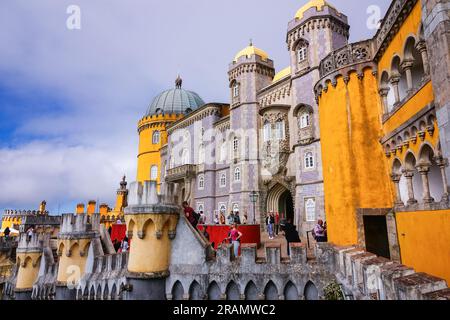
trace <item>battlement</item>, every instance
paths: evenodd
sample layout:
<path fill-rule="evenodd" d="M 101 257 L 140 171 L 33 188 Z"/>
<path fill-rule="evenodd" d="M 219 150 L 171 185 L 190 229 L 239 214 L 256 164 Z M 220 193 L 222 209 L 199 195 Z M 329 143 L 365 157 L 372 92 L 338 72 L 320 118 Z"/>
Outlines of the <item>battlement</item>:
<path fill-rule="evenodd" d="M 60 236 L 83 234 L 84 233 L 91 233 L 94 231 L 99 229 L 100 221 L 100 216 L 98 213 L 91 215 L 85 214 L 79 214 L 75 215 L 71 214 L 66 214 L 62 215 L 61 222 Z"/>
<path fill-rule="evenodd" d="M 40 233 L 33 233 L 30 238 L 26 233 L 20 235 L 20 238 L 18 242 L 17 253 L 34 252 L 42 252 L 44 246 L 49 246 L 49 244 L 50 236 L 46 234 Z"/>
<path fill-rule="evenodd" d="M 5 211 L 4 209 L 3 217 L 18 216 L 29 216 L 48 215 L 49 213 L 49 211 L 28 210 L 18 210 L 6 209 Z"/>

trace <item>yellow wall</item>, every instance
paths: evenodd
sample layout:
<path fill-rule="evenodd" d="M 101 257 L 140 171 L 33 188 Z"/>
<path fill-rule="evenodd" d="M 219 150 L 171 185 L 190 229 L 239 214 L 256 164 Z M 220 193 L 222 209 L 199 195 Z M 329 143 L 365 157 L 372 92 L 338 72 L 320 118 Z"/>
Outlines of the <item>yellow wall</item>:
<path fill-rule="evenodd" d="M 39 270 L 40 266 L 39 261 L 40 261 L 41 253 L 22 253 L 18 255 L 17 260 L 19 264 L 19 268 L 17 277 L 16 286 L 17 289 L 31 289 L 37 277 Z"/>
<path fill-rule="evenodd" d="M 146 117 L 141 120 L 138 125 L 139 128 L 150 124 L 150 126 L 142 130 L 139 135 L 139 145 L 137 177 L 137 181 L 142 182 L 150 180 L 150 171 L 152 166 L 154 165 L 158 166 L 158 172 L 157 183 L 160 184 L 161 160 L 160 150 L 167 142 L 167 134 L 166 127 L 167 123 L 173 122 L 181 118 L 183 115 L 157 115 L 150 117 Z M 160 131 L 160 144 L 152 144 L 153 131 Z"/>
<path fill-rule="evenodd" d="M 78 244 L 71 245 L 69 241 L 65 241 L 66 245 L 59 243 L 59 251 L 61 255 L 59 261 L 59 265 L 58 272 L 57 281 L 65 283 L 69 281 L 77 283 L 81 277 L 84 273 L 87 257 L 89 246 L 89 240 L 85 240 Z M 69 246 L 71 249 L 71 253 L 69 257 L 67 256 L 66 252 Z M 80 254 L 80 250 L 83 250 L 84 247 L 84 251 L 82 255 Z"/>
<path fill-rule="evenodd" d="M 391 68 L 391 64 L 393 57 L 397 54 L 402 60 L 403 56 L 403 49 L 406 39 L 412 34 L 417 35 L 421 22 L 422 17 L 421 6 L 421 1 L 417 1 L 412 11 L 405 20 L 397 33 L 391 41 L 383 55 L 380 60 L 378 64 L 379 76 L 381 77 L 383 71 L 389 71 Z"/>
<path fill-rule="evenodd" d="M 381 131 L 380 116 L 382 108 L 377 88 L 377 82 L 370 69 L 365 69 L 363 80 L 359 80 L 356 73 L 350 74 L 350 81 L 346 87 L 342 77 L 338 78 L 337 84 L 335 88 L 330 84 L 327 92 L 323 92 L 319 100 L 319 117 L 320 121 L 326 216 L 328 229 L 329 241 L 339 245 L 349 245 L 357 243 L 356 208 L 387 208 L 393 206 L 393 188 L 389 178 L 385 156 L 379 141 Z"/>
<path fill-rule="evenodd" d="M 402 212 L 396 213 L 396 218 L 402 263 L 413 268 L 418 272 L 425 272 L 445 279 L 450 285 L 450 210 L 443 210 L 440 211 Z"/>
<path fill-rule="evenodd" d="M 13 228 L 14 225 L 19 225 L 21 224 L 21 218 L 18 216 L 14 217 L 10 216 L 3 216 L 2 219 L 2 224 L 1 229 L 5 229 L 6 227 Z M 18 226 L 17 227 L 16 229 L 18 229 Z"/>

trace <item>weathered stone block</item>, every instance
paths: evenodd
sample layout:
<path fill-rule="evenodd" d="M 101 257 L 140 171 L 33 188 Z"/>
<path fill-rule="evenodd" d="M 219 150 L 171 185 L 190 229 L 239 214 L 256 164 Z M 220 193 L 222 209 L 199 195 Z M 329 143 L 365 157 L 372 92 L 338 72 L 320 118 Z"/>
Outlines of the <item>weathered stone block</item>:
<path fill-rule="evenodd" d="M 398 299 L 403 300 L 420 300 L 424 299 L 423 294 L 429 293 L 447 288 L 445 280 L 423 273 L 415 273 L 410 275 L 394 279 L 394 283 L 396 290 Z"/>

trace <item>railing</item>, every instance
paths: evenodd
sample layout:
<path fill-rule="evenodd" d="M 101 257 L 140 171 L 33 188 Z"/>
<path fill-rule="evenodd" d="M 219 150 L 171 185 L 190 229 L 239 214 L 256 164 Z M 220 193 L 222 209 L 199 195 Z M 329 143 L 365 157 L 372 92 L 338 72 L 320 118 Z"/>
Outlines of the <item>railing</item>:
<path fill-rule="evenodd" d="M 334 72 L 339 69 L 358 63 L 364 62 L 368 62 L 372 61 L 373 57 L 373 44 L 372 40 L 365 40 L 363 41 L 347 45 L 333 52 L 332 52 L 321 61 L 319 69 L 320 71 L 320 77 L 322 78 Z"/>
<path fill-rule="evenodd" d="M 173 182 L 194 176 L 197 172 L 197 166 L 195 165 L 187 164 L 189 165 L 184 165 L 170 169 L 167 171 L 166 180 L 170 182 Z"/>

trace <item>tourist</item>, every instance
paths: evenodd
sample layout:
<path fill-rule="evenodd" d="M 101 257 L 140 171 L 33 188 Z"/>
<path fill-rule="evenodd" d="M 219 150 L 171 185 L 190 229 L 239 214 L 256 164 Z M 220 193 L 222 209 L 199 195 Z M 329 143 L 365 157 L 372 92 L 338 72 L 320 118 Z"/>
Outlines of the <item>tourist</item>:
<path fill-rule="evenodd" d="M 242 225 L 243 223 L 244 225 L 248 223 L 248 219 L 247 214 L 244 214 L 242 221 Z"/>
<path fill-rule="evenodd" d="M 207 231 L 207 227 L 206 224 L 203 228 L 202 233 L 205 238 L 209 241 L 210 239 L 209 233 Z"/>
<path fill-rule="evenodd" d="M 200 218 L 198 223 L 202 225 L 206 224 L 206 216 L 203 211 L 200 211 Z"/>
<path fill-rule="evenodd" d="M 289 217 L 286 222 L 283 228 L 284 233 L 287 243 L 287 253 L 289 257 L 290 255 L 290 243 L 299 243 L 302 241 L 301 240 L 295 226 L 292 223 L 292 221 Z"/>
<path fill-rule="evenodd" d="M 220 214 L 220 223 L 221 225 L 225 225 L 226 224 L 225 219 L 225 217 L 222 211 Z"/>
<path fill-rule="evenodd" d="M 240 211 L 236 211 L 234 214 L 234 221 L 232 221 L 238 225 L 242 224 L 241 223 L 239 212 Z"/>
<path fill-rule="evenodd" d="M 313 230 L 313 235 L 314 239 L 318 242 L 325 242 L 327 241 L 326 236 L 326 229 L 324 228 L 324 224 L 323 220 L 319 219 L 317 224 L 316 225 Z"/>
<path fill-rule="evenodd" d="M 9 239 L 10 232 L 10 228 L 8 227 L 6 227 L 3 233 L 4 233 L 4 235 L 5 239 Z"/>
<path fill-rule="evenodd" d="M 112 230 L 112 226 L 109 226 L 108 231 L 109 236 L 111 236 Z"/>
<path fill-rule="evenodd" d="M 233 245 L 234 251 L 234 256 L 237 257 L 239 256 L 240 238 L 242 237 L 242 233 L 237 229 L 237 224 L 235 223 L 233 223 L 229 235 L 229 239 Z"/>
<path fill-rule="evenodd" d="M 127 252 L 129 248 L 129 239 L 125 236 L 122 241 L 120 248 L 120 252 Z"/>
<path fill-rule="evenodd" d="M 217 225 L 220 223 L 219 218 L 217 214 L 215 214 L 214 220 L 214 224 Z"/>
<path fill-rule="evenodd" d="M 182 205 L 184 209 L 184 213 L 186 217 L 193 227 L 196 228 L 197 224 L 198 224 L 198 220 L 196 217 L 195 212 L 192 207 L 190 207 L 187 201 L 183 201 Z"/>
<path fill-rule="evenodd" d="M 272 240 L 274 239 L 274 222 L 275 222 L 274 218 L 273 213 L 268 213 L 267 218 L 266 216 L 266 220 L 267 230 L 269 235 L 269 239 Z"/>
<path fill-rule="evenodd" d="M 121 246 L 121 243 L 116 239 L 114 239 L 113 244 L 113 246 L 115 250 L 115 252 L 118 252 Z"/>
<path fill-rule="evenodd" d="M 32 227 L 30 227 L 27 231 L 28 241 L 30 241 L 34 232 L 34 228 Z"/>
<path fill-rule="evenodd" d="M 227 222 L 230 226 L 231 225 L 235 222 L 234 213 L 231 211 L 227 218 Z"/>
<path fill-rule="evenodd" d="M 275 233 L 277 237 L 279 233 L 279 230 L 280 216 L 278 212 L 276 212 L 274 217 L 275 219 Z"/>

